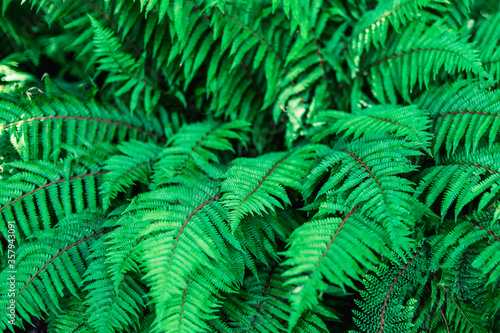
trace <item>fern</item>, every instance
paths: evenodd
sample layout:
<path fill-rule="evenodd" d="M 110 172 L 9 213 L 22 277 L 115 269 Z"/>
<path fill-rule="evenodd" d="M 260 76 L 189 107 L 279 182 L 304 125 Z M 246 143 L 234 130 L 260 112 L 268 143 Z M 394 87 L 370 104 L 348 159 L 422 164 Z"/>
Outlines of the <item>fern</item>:
<path fill-rule="evenodd" d="M 358 205 L 349 210 L 333 200 L 321 205 L 319 211 L 312 221 L 295 230 L 289 238 L 290 247 L 285 254 L 289 259 L 282 264 L 294 266 L 282 275 L 290 277 L 285 285 L 295 285 L 291 300 L 295 310 L 290 319 L 290 327 L 294 327 L 300 315 L 307 309 L 311 309 L 317 305 L 317 291 L 324 292 L 328 288 L 322 277 L 330 282 L 340 285 L 343 289 L 345 285 L 356 288 L 352 280 L 357 279 L 362 272 L 361 266 L 373 269 L 373 264 L 379 262 L 375 254 L 382 249 L 384 231 L 362 222 L 368 218 L 356 212 Z M 330 216 L 341 210 L 346 215 L 342 218 Z M 334 262 L 342 257 L 343 266 L 339 267 Z M 314 254 L 316 260 L 311 260 Z M 357 249 L 354 253 L 352 249 Z"/>
<path fill-rule="evenodd" d="M 407 23 L 412 21 L 422 14 L 422 8 L 431 7 L 433 3 L 445 3 L 445 1 L 437 0 L 404 0 L 406 1 L 397 0 L 379 2 L 376 7 L 372 10 L 365 12 L 358 22 L 352 35 L 351 50 L 355 56 L 360 56 L 365 51 L 369 51 L 372 44 L 377 48 L 384 46 L 387 39 L 389 28 L 391 27 L 399 32 Z"/>
<path fill-rule="evenodd" d="M 90 264 L 83 283 L 87 284 L 86 290 L 88 293 L 84 305 L 88 306 L 87 311 L 89 315 L 88 321 L 91 327 L 98 332 L 113 332 L 117 330 L 122 330 L 127 327 L 133 327 L 138 325 L 142 312 L 145 307 L 145 287 L 137 283 L 134 276 L 127 275 L 121 282 L 119 287 L 115 290 L 112 279 L 110 278 L 107 265 L 105 263 L 105 254 L 101 252 L 103 248 L 102 238 L 92 244 L 97 250 L 91 254 L 99 258 Z"/>
<path fill-rule="evenodd" d="M 233 165 L 227 172 L 227 178 L 221 186 L 221 189 L 224 194 L 223 199 L 229 212 L 229 217 L 232 229 L 236 228 L 243 217 L 250 212 L 260 214 L 267 212 L 275 207 L 284 208 L 278 199 L 285 203 L 291 204 L 284 187 L 286 186 L 296 190 L 301 188 L 300 180 L 311 165 L 315 156 L 314 151 L 315 146 L 307 147 L 307 146 L 289 154 L 275 153 L 252 160 L 246 159 L 237 159 L 233 161 Z"/>
<path fill-rule="evenodd" d="M 500 36 L 498 30 L 494 28 L 500 18 L 499 14 L 492 14 L 483 22 L 477 30 L 475 38 L 479 44 L 480 56 L 481 60 L 489 74 L 497 80 L 499 79 L 500 70 L 499 72 L 500 54 L 497 47 Z"/>
<path fill-rule="evenodd" d="M 397 103 L 397 91 L 406 102 L 410 102 L 410 93 L 417 82 L 421 88 L 423 84 L 427 87 L 431 79 L 435 78 L 441 68 L 450 74 L 460 71 L 472 72 L 480 77 L 485 77 L 486 73 L 475 50 L 468 44 L 461 41 L 458 34 L 448 31 L 441 21 L 428 26 L 423 22 L 417 20 L 408 25 L 400 35 L 394 35 L 394 38 L 388 41 L 384 49 L 372 51 L 361 58 L 353 59 L 354 70 L 353 75 L 367 75 L 375 98 L 383 104 L 388 100 L 392 105 Z M 381 75 L 386 72 L 390 75 Z"/>
<path fill-rule="evenodd" d="M 477 83 L 472 84 L 467 81 L 459 81 L 449 85 L 444 85 L 425 94 L 424 93 L 418 103 L 422 108 L 428 111 L 433 121 L 434 132 L 436 133 L 433 145 L 433 150 L 436 155 L 444 144 L 449 156 L 452 153 L 460 146 L 465 148 L 468 155 L 471 150 L 476 150 L 482 138 L 488 138 L 489 146 L 493 144 L 498 133 L 498 129 L 500 125 L 498 114 L 496 110 L 499 97 L 495 91 L 489 91 L 483 88 Z"/>
<path fill-rule="evenodd" d="M 461 152 L 456 153 L 453 157 L 449 158 L 443 159 L 443 164 L 428 168 L 427 170 L 420 175 L 421 180 L 416 190 L 420 193 L 429 189 L 426 195 L 425 203 L 430 206 L 436 201 L 437 197 L 443 194 L 443 198 L 441 204 L 441 213 L 444 217 L 452 204 L 455 204 L 455 217 L 457 217 L 461 210 L 474 199 L 479 198 L 478 209 L 483 210 L 486 206 L 490 205 L 498 200 L 498 171 L 499 167 L 496 164 L 499 154 L 487 149 L 482 149 L 473 154 L 468 155 Z"/>
<path fill-rule="evenodd" d="M 374 332 L 398 332 L 403 331 L 412 332 L 413 328 L 410 320 L 414 315 L 417 308 L 415 299 L 408 298 L 409 295 L 416 294 L 418 295 L 418 291 L 410 289 L 416 286 L 422 286 L 425 282 L 426 277 L 425 270 L 421 268 L 423 259 L 419 256 L 422 248 L 410 256 L 409 254 L 402 262 L 393 259 L 391 267 L 383 263 L 378 267 L 376 276 L 370 275 L 365 280 L 366 289 L 359 293 L 363 297 L 363 301 L 358 300 L 357 302 L 364 313 L 355 311 L 355 321 L 362 330 Z M 417 280 L 410 283 L 404 283 L 409 280 Z"/>
<path fill-rule="evenodd" d="M 366 109 L 352 114 L 348 114 L 340 111 L 326 111 L 319 114 L 312 120 L 316 123 L 322 124 L 324 129 L 320 132 L 314 135 L 313 140 L 318 141 L 329 135 L 336 134 L 340 132 L 344 132 L 343 136 L 353 135 L 354 140 L 363 135 L 382 133 L 395 133 L 397 137 L 403 137 L 417 146 L 421 146 L 427 152 L 429 152 L 430 140 L 430 136 L 427 130 L 430 122 L 427 118 L 426 113 L 418 109 L 414 106 L 410 107 L 391 107 L 386 106 Z M 353 127 L 354 123 L 357 127 Z"/>
<path fill-rule="evenodd" d="M 0 330 L 13 332 L 40 324 L 49 332 L 379 332 L 500 332 L 500 229 L 499 63 L 500 8 L 496 0 L 311 0 L 303 1 L 31 0 L 18 2 L 3 0 L 0 31 Z"/>

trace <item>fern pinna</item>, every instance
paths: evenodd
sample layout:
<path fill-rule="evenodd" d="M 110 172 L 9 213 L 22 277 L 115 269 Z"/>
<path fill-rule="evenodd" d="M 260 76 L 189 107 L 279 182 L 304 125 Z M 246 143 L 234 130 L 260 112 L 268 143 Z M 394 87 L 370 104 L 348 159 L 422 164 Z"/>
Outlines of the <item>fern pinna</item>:
<path fill-rule="evenodd" d="M 0 330 L 19 332 L 37 323 L 41 332 L 371 332 L 500 332 L 500 90 L 500 5 L 494 0 L 313 0 L 291 1 L 120 0 L 26 1 L 3 0 L 0 32 Z"/>

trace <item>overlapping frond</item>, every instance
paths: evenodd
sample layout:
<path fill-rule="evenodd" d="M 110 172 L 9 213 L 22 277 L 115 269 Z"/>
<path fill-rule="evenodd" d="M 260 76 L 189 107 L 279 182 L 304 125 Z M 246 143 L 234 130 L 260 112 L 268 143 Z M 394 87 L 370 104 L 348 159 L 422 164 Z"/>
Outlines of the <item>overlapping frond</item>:
<path fill-rule="evenodd" d="M 284 285 L 283 269 L 276 264 L 271 267 L 260 268 L 258 276 L 247 276 L 237 294 L 229 294 L 221 309 L 223 319 L 221 324 L 214 327 L 221 332 L 282 332 L 287 329 L 287 323 L 292 312 L 287 295 L 295 292 L 293 286 Z M 304 314 L 297 323 L 293 332 L 328 332 L 327 328 L 321 320 L 326 318 L 337 319 L 335 315 L 319 304 L 318 306 Z"/>
<path fill-rule="evenodd" d="M 58 333 L 62 333 L 71 332 L 75 331 L 83 333 L 89 333 L 93 332 L 93 331 L 88 324 L 88 317 L 85 313 L 88 307 L 83 305 L 80 299 L 76 298 L 68 298 L 59 303 L 63 313 L 58 316 L 53 320 L 49 324 L 47 329 L 51 332 Z"/>
<path fill-rule="evenodd" d="M 389 264 L 380 264 L 376 271 L 376 275 L 366 275 L 364 282 L 365 290 L 359 291 L 362 299 L 356 301 L 361 311 L 354 310 L 354 321 L 361 331 L 376 332 L 414 332 L 414 327 L 411 321 L 417 310 L 418 300 L 410 297 L 420 292 L 416 290 L 424 288 L 428 273 L 425 268 L 425 257 L 423 253 L 424 249 L 422 248 L 411 253 L 403 260 L 393 258 Z"/>
<path fill-rule="evenodd" d="M 490 147 L 498 141 L 497 137 L 500 129 L 500 114 L 498 110 L 500 103 L 500 95 L 497 90 L 485 89 L 480 83 L 463 80 L 440 86 L 430 90 L 421 96 L 418 101 L 419 108 L 426 110 L 433 121 L 432 130 L 435 136 L 433 143 L 433 153 L 438 154 L 441 148 L 445 148 L 448 156 L 459 147 L 465 148 L 467 154 L 479 148 L 482 139 L 487 142 Z"/>
<path fill-rule="evenodd" d="M 479 211 L 483 210 L 496 202 L 500 197 L 500 155 L 497 144 L 491 149 L 486 148 L 478 149 L 476 152 L 468 154 L 462 149 L 451 156 L 444 158 L 438 165 L 427 168 L 418 175 L 419 182 L 415 192 L 421 196 L 426 205 L 430 207 L 435 202 L 441 197 L 441 214 L 444 218 L 449 209 L 454 205 L 454 214 L 455 220 L 461 211 L 474 200 L 479 199 L 476 204 Z"/>
<path fill-rule="evenodd" d="M 108 266 L 105 262 L 105 247 L 103 243 L 103 238 L 101 238 L 92 244 L 93 251 L 89 258 L 92 261 L 86 271 L 83 282 L 87 286 L 83 289 L 88 292 L 85 300 L 83 304 L 88 306 L 87 311 L 89 325 L 97 332 L 103 333 L 112 332 L 120 332 L 127 331 L 131 328 L 139 325 L 147 300 L 146 292 L 145 288 L 136 276 L 130 275 L 125 276 L 116 289 L 114 285 L 108 270 Z"/>
<path fill-rule="evenodd" d="M 312 166 L 316 157 L 316 150 L 320 146 L 310 145 L 289 153 L 271 153 L 254 159 L 240 158 L 233 160 L 232 165 L 227 172 L 225 181 L 221 184 L 222 202 L 229 211 L 229 217 L 232 229 L 235 230 L 244 216 L 249 214 L 254 215 L 260 215 L 273 211 L 277 208 L 284 208 L 284 204 L 291 204 L 290 200 L 286 191 L 286 187 L 297 190 L 301 189 L 301 181 Z"/>
<path fill-rule="evenodd" d="M 223 124 L 219 124 L 214 122 L 207 122 L 187 125 L 183 127 L 170 139 L 167 147 L 163 149 L 157 157 L 153 167 L 155 172 L 150 188 L 156 188 L 176 182 L 183 181 L 179 179 L 189 178 L 191 174 L 197 170 L 202 169 L 206 172 L 210 173 L 210 177 L 215 178 L 222 178 L 222 171 L 216 167 L 211 165 L 210 162 L 219 163 L 218 153 L 225 151 L 235 152 L 231 140 L 241 143 L 245 147 L 248 139 L 245 133 L 250 130 L 248 122 L 242 121 L 236 121 Z"/>
<path fill-rule="evenodd" d="M 368 52 L 373 45 L 378 49 L 385 45 L 390 27 L 399 32 L 403 27 L 423 14 L 422 8 L 431 7 L 433 3 L 446 3 L 446 1 L 440 0 L 392 0 L 379 2 L 373 10 L 365 12 L 356 24 L 351 39 L 351 46 L 350 50 L 354 56 L 361 56 L 363 52 Z"/>
<path fill-rule="evenodd" d="M 47 324 L 49 332 L 343 332 L 355 329 L 365 332 L 474 332 L 495 333 L 500 331 L 500 228 L 499 66 L 500 10 L 497 0 L 250 0 L 139 0 L 32 0 L 17 2 L 3 0 L 0 30 L 0 330 L 9 332 L 33 322 Z M 10 322 L 8 305 L 15 301 L 16 321 Z"/>
<path fill-rule="evenodd" d="M 142 57 L 138 60 L 133 58 L 130 54 L 118 51 L 121 45 L 118 37 L 114 36 L 111 30 L 103 27 L 94 19 L 90 17 L 94 31 L 95 56 L 98 58 L 99 65 L 98 70 L 103 71 L 105 70 L 111 74 L 107 78 L 107 83 L 122 83 L 115 93 L 116 98 L 127 92 L 131 92 L 130 108 L 134 110 L 136 109 L 140 94 L 144 94 L 145 111 L 151 110 L 151 106 L 156 104 L 160 96 L 160 92 L 154 88 L 154 84 L 145 74 L 144 58 Z"/>
<path fill-rule="evenodd" d="M 150 142 L 146 143 L 139 141 L 130 141 L 116 147 L 122 154 L 118 155 L 114 155 L 108 158 L 105 163 L 105 167 L 108 172 L 104 177 L 104 181 L 101 186 L 100 190 L 103 196 L 103 204 L 105 208 L 109 207 L 110 200 L 116 197 L 117 193 L 123 191 L 138 181 L 143 183 L 149 185 L 149 177 L 151 173 L 152 166 L 161 150 L 157 144 Z"/>
<path fill-rule="evenodd" d="M 97 194 L 97 188 L 105 171 L 89 170 L 67 159 L 65 163 L 55 163 L 43 161 L 17 162 L 12 162 L 8 165 L 18 171 L 8 178 L 0 180 L 0 194 L 0 229 L 2 234 L 6 239 L 8 234 L 7 224 L 10 220 L 17 224 L 16 232 L 18 237 L 18 242 L 22 243 L 25 238 L 31 236 L 41 230 L 46 230 L 51 228 L 57 220 L 75 212 L 81 212 L 87 208 L 97 208 L 100 204 L 100 199 Z"/>
<path fill-rule="evenodd" d="M 295 288 L 290 297 L 293 310 L 289 323 L 289 330 L 294 327 L 302 313 L 313 308 L 318 305 L 318 294 L 327 291 L 327 281 L 342 287 L 345 291 L 345 285 L 356 289 L 355 280 L 360 281 L 365 270 L 372 269 L 379 261 L 376 254 L 382 252 L 388 234 L 368 216 L 361 214 L 358 210 L 358 206 L 348 207 L 337 198 L 331 198 L 321 204 L 320 208 L 312 220 L 294 230 L 288 241 L 289 247 L 284 254 L 288 259 L 282 265 L 291 266 L 282 276 L 289 277 L 285 285 L 291 285 Z"/>
<path fill-rule="evenodd" d="M 266 215 L 262 216 L 258 215 L 252 216 L 248 215 L 244 217 L 235 231 L 235 235 L 241 245 L 245 248 L 259 261 L 269 266 L 274 261 L 279 261 L 278 249 L 280 242 L 285 242 L 296 228 L 305 222 L 304 218 L 297 212 L 291 209 L 286 210 L 276 210 L 276 215 Z"/>
<path fill-rule="evenodd" d="M 154 324 L 155 330 L 163 331 L 174 326 L 187 331 L 208 331 L 207 320 L 213 317 L 210 313 L 216 310 L 219 301 L 217 295 L 219 290 L 231 291 L 242 272 L 236 263 L 240 258 L 236 259 L 231 249 L 242 249 L 237 240 L 230 232 L 224 207 L 218 202 L 221 196 L 217 191 L 217 182 L 206 178 L 203 183 L 196 183 L 166 186 L 137 196 L 118 223 L 118 228 L 110 234 L 111 245 L 108 260 L 111 265 L 110 270 L 117 288 L 117 283 L 124 280 L 124 276 L 130 272 L 141 270 L 148 286 L 152 289 L 149 294 L 155 306 L 156 318 Z M 206 316 L 201 316 L 195 311 L 203 304 L 213 304 L 206 307 Z M 203 294 L 203 301 L 196 297 Z"/>
<path fill-rule="evenodd" d="M 352 74 L 354 80 L 361 80 L 366 74 L 374 97 L 383 104 L 387 103 L 398 104 L 397 91 L 406 103 L 411 101 L 410 93 L 418 82 L 420 89 L 424 84 L 425 88 L 439 74 L 442 69 L 450 75 L 461 71 L 473 73 L 479 77 L 483 77 L 487 75 L 481 63 L 478 53 L 470 43 L 465 43 L 459 34 L 455 31 L 448 29 L 444 23 L 437 22 L 429 26 L 424 21 L 416 20 L 410 24 L 399 34 L 395 34 L 386 42 L 386 46 L 378 50 L 372 50 L 361 57 L 353 59 Z"/>
<path fill-rule="evenodd" d="M 164 131 L 162 122 L 157 118 L 147 119 L 143 112 L 137 111 L 131 115 L 129 111 L 106 105 L 101 105 L 92 100 L 84 103 L 71 95 L 67 94 L 59 97 L 38 95 L 31 100 L 19 105 L 8 101 L 0 100 L 0 135 L 10 135 L 11 141 L 23 160 L 34 160 L 41 159 L 54 161 L 65 156 L 62 145 L 67 144 L 71 146 L 82 146 L 97 142 L 107 142 L 136 139 L 141 140 L 162 140 Z"/>
<path fill-rule="evenodd" d="M 367 135 L 381 133 L 394 133 L 396 137 L 402 137 L 411 142 L 416 146 L 420 146 L 427 151 L 430 146 L 431 134 L 427 131 L 431 124 L 426 113 L 415 106 L 375 106 L 375 107 L 359 110 L 352 113 L 348 113 L 340 111 L 325 111 L 318 114 L 313 120 L 314 124 L 322 124 L 322 129 L 312 137 L 314 141 L 318 141 L 328 136 L 342 132 L 344 136 L 351 136 L 356 139 L 363 135 Z"/>
<path fill-rule="evenodd" d="M 2 330 L 13 326 L 8 325 L 7 308 L 11 299 L 15 299 L 15 306 L 18 316 L 16 322 L 17 326 L 23 319 L 31 323 L 30 316 L 42 317 L 49 313 L 58 313 L 60 309 L 59 299 L 72 294 L 75 298 L 81 298 L 79 287 L 83 280 L 89 259 L 85 254 L 89 251 L 90 243 L 108 231 L 101 229 L 103 215 L 98 211 L 85 211 L 80 214 L 70 215 L 56 227 L 37 234 L 16 249 L 16 265 L 9 268 L 4 268 L 0 274 L 3 278 L 1 305 L 2 312 L 0 326 Z M 15 284 L 14 297 L 8 297 L 11 282 Z M 8 279 L 11 275 L 15 276 L 13 281 Z"/>
<path fill-rule="evenodd" d="M 478 43 L 477 47 L 482 64 L 483 63 L 486 70 L 489 74 L 497 80 L 500 80 L 500 48 L 498 47 L 500 42 L 500 30 L 497 28 L 500 23 L 500 13 L 496 13 L 488 16 L 484 21 L 480 22 L 480 25 L 475 34 L 475 39 Z"/>
<path fill-rule="evenodd" d="M 463 220 L 450 224 L 449 230 L 445 237 L 439 238 L 437 240 L 436 250 L 433 256 L 433 260 L 437 263 L 443 261 L 442 267 L 446 268 L 452 272 L 452 291 L 457 294 L 463 299 L 473 300 L 477 300 L 483 296 L 477 293 L 483 292 L 483 285 L 490 285 L 493 289 L 500 279 L 500 270 L 498 264 L 500 260 L 498 249 L 500 245 L 499 230 L 499 224 L 497 220 L 493 218 L 493 212 L 476 212 L 471 216 L 463 219 Z"/>
<path fill-rule="evenodd" d="M 329 192 L 343 196 L 348 204 L 352 207 L 358 206 L 361 213 L 369 211 L 376 217 L 377 222 L 382 224 L 389 235 L 393 246 L 407 248 L 412 243 L 407 237 L 410 233 L 416 219 L 420 218 L 415 213 L 415 209 L 421 204 L 413 198 L 414 188 L 409 180 L 399 175 L 414 171 L 418 168 L 411 162 L 410 158 L 423 154 L 406 141 L 382 136 L 368 136 L 349 142 L 339 141 L 334 148 L 327 148 L 320 152 L 321 160 L 310 172 L 304 186 L 308 197 L 313 195 L 313 190 L 318 186 L 319 190 L 316 194 L 316 200 Z"/>

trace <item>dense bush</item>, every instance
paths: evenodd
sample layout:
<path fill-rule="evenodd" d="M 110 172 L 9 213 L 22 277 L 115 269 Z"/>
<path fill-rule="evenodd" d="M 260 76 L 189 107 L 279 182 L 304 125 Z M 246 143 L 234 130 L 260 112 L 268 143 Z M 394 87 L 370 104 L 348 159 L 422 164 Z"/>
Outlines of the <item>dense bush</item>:
<path fill-rule="evenodd" d="M 42 321 L 49 332 L 484 332 L 500 332 L 500 224 L 499 219 L 500 177 L 500 6 L 498 1 L 462 0 L 263 0 L 259 1 L 191 0 L 28 0 L 3 0 L 0 27 L 0 234 L 0 329 L 8 331 Z"/>

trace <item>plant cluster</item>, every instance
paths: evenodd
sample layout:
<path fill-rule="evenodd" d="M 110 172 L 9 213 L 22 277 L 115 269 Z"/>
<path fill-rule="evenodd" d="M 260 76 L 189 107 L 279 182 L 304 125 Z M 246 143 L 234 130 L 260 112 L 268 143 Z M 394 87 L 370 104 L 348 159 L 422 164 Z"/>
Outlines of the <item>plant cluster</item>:
<path fill-rule="evenodd" d="M 494 0 L 233 0 L 22 0 L 3 0 L 0 26 L 0 329 L 8 332 L 41 319 L 52 333 L 117 332 L 416 332 L 500 333 L 500 87 L 500 4 Z M 15 247 L 15 269 L 11 268 L 7 257 Z M 14 320 L 6 315 L 12 302 L 17 312 Z M 15 291 L 10 293 L 11 271 L 15 270 Z"/>

